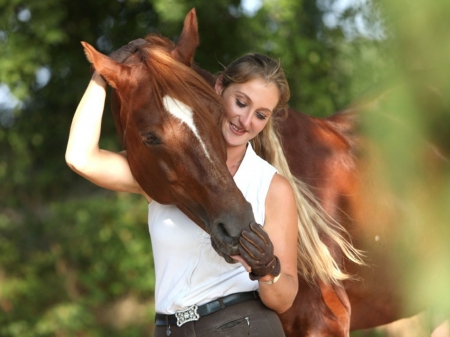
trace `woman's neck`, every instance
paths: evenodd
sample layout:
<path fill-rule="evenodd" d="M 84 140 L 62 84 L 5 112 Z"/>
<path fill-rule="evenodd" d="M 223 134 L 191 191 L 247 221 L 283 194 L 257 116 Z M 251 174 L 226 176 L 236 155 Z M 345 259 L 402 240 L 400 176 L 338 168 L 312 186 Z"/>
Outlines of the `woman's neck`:
<path fill-rule="evenodd" d="M 237 171 L 245 155 L 246 149 L 247 144 L 241 144 L 243 145 L 235 146 L 228 146 L 227 149 L 227 161 L 226 163 L 229 170 L 232 175 L 234 175 Z"/>

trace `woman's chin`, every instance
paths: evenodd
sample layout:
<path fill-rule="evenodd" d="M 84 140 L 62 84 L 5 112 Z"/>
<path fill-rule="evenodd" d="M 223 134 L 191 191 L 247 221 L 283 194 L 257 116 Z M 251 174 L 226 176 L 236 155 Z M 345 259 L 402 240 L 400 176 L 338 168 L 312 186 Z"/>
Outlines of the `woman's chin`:
<path fill-rule="evenodd" d="M 234 135 L 225 135 L 224 137 L 225 141 L 228 146 L 235 147 L 245 145 L 247 144 L 248 140 L 242 136 L 238 137 Z"/>

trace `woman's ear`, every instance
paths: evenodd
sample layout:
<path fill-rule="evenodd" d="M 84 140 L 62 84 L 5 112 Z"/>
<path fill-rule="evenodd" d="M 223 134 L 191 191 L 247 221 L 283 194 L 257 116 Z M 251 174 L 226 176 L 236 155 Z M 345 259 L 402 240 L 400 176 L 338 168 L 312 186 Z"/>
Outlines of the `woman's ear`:
<path fill-rule="evenodd" d="M 222 79 L 222 75 L 220 75 L 217 79 L 215 85 L 215 87 L 214 87 L 217 94 L 221 95 L 223 90 Z"/>

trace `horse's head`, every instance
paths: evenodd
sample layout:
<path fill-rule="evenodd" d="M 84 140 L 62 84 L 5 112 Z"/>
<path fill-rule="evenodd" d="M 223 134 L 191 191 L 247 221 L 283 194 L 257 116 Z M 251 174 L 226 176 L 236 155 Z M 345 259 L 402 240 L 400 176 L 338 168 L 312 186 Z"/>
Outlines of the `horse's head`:
<path fill-rule="evenodd" d="M 233 262 L 229 256 L 238 254 L 238 242 L 242 229 L 247 228 L 250 222 L 254 220 L 251 206 L 236 186 L 226 166 L 226 150 L 219 126 L 222 106 L 221 97 L 189 67 L 194 54 L 187 54 L 184 50 L 195 48 L 199 42 L 189 40 L 190 33 L 197 30 L 195 12 L 191 12 L 185 20 L 183 32 L 176 46 L 170 41 L 159 36 L 146 36 L 147 43 L 140 45 L 137 51 L 121 64 L 98 52 L 90 45 L 83 42 L 86 54 L 96 69 L 114 89 L 112 96 L 112 108 L 118 132 L 123 146 L 127 151 L 128 160 L 134 176 L 143 189 L 151 198 L 160 203 L 175 205 L 198 225 L 211 235 L 212 244 L 216 251 L 228 261 Z"/>

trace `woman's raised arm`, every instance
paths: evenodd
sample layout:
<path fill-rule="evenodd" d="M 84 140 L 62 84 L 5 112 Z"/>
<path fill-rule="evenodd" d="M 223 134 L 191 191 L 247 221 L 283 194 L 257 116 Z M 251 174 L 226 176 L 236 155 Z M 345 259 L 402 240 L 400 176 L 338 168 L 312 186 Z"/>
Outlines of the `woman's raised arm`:
<path fill-rule="evenodd" d="M 65 157 L 67 163 L 71 169 L 92 182 L 97 185 L 111 190 L 143 194 L 149 201 L 150 199 L 143 191 L 132 175 L 126 156 L 126 152 L 122 152 L 118 153 L 100 149 L 99 144 L 101 129 L 101 123 L 103 114 L 106 95 L 106 83 L 99 74 L 95 72 L 78 106 L 73 119 L 70 131 Z"/>

